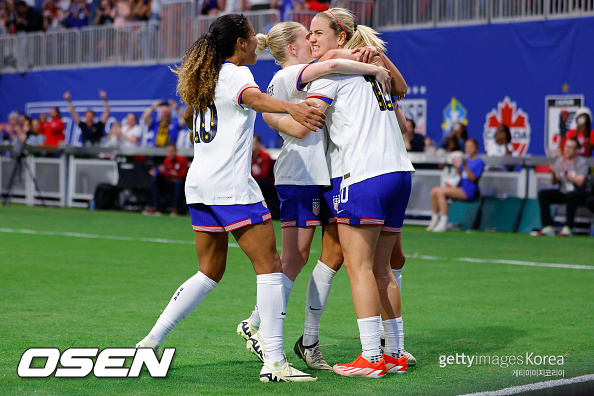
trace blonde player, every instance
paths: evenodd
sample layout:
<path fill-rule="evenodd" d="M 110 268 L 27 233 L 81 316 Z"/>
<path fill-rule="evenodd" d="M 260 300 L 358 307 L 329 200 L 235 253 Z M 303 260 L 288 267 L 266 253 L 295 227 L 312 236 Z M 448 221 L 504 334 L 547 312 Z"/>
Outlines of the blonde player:
<path fill-rule="evenodd" d="M 339 196 L 336 202 L 338 230 L 346 267 L 349 275 L 362 346 L 362 354 L 352 363 L 334 365 L 334 371 L 344 376 L 381 377 L 387 372 L 405 373 L 407 364 L 399 334 L 402 327 L 399 289 L 390 267 L 392 251 L 399 248 L 400 231 L 410 191 L 410 173 L 414 170 L 406 152 L 391 98 L 383 94 L 375 81 L 361 77 L 331 76 L 315 80 L 308 89 L 308 98 L 315 98 L 323 109 L 330 107 L 327 126 L 332 141 L 336 147 L 336 156 L 341 162 L 338 168 L 342 175 Z M 360 26 L 355 34 L 351 14 L 342 9 L 332 9 L 315 17 L 310 28 L 310 40 L 313 56 L 321 56 L 330 49 L 342 47 L 363 31 L 373 33 L 371 29 Z M 295 134 L 302 128 L 286 117 L 277 116 L 279 126 L 284 130 L 292 130 Z M 379 328 L 382 316 L 386 334 L 385 356 L 381 351 Z"/>
<path fill-rule="evenodd" d="M 199 263 L 199 271 L 178 289 L 150 332 L 137 346 L 157 349 L 167 334 L 180 320 L 189 315 L 216 286 L 224 274 L 228 245 L 228 232 L 232 232 L 238 243 L 252 262 L 257 278 L 257 299 L 261 317 L 260 335 L 267 346 L 259 379 L 264 382 L 315 381 L 316 377 L 299 371 L 288 364 L 283 353 L 283 325 L 286 312 L 281 267 L 270 215 L 257 184 L 250 174 L 250 157 L 255 115 L 255 111 L 287 112 L 310 129 L 322 126 L 323 116 L 306 103 L 294 104 L 278 100 L 260 92 L 249 70 L 242 65 L 255 63 L 257 42 L 252 25 L 243 15 L 229 14 L 218 18 L 211 25 L 208 33 L 200 37 L 187 52 L 178 71 L 178 92 L 183 101 L 194 108 L 193 131 L 195 156 L 186 181 L 186 199 L 189 205 Z"/>
<path fill-rule="evenodd" d="M 316 226 L 322 226 L 321 205 L 323 187 L 331 184 L 325 156 L 326 142 L 324 133 L 310 133 L 304 130 L 302 135 L 292 136 L 281 133 L 284 143 L 274 168 L 277 192 L 281 203 L 282 245 L 281 262 L 284 274 L 283 279 L 287 301 L 295 280 L 307 261 Z M 307 39 L 308 31 L 304 26 L 296 22 L 283 22 L 274 26 L 267 35 L 257 34 L 260 51 L 269 48 L 276 61 L 282 68 L 273 78 L 268 87 L 268 93 L 274 97 L 294 103 L 300 103 L 306 99 L 306 93 L 302 90 L 305 84 L 323 75 L 331 73 L 373 75 L 382 84 L 389 85 L 390 74 L 383 67 L 342 59 L 312 63 L 311 48 Z M 238 334 L 247 340 L 247 347 L 260 358 L 264 344 L 259 340 L 259 335 L 256 330 L 261 322 L 257 305 L 250 317 L 239 324 L 237 330 Z M 317 343 L 306 351 L 306 362 L 310 368 L 328 370 L 332 368 L 324 361 Z"/>

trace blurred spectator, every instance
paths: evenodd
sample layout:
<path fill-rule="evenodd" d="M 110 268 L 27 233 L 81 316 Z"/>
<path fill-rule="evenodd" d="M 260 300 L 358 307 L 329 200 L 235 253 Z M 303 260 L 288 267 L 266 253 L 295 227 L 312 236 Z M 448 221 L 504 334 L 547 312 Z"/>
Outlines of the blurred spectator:
<path fill-rule="evenodd" d="M 511 156 L 513 152 L 513 147 L 511 143 L 512 136 L 509 128 L 506 124 L 502 124 L 497 127 L 494 137 L 494 140 L 487 140 L 485 147 L 486 154 L 489 156 L 500 157 Z M 487 168 L 490 170 L 513 171 L 514 166 L 508 165 L 492 165 Z"/>
<path fill-rule="evenodd" d="M 61 20 L 62 16 L 60 13 L 60 9 L 58 4 L 56 0 L 45 0 L 42 5 L 41 8 L 43 19 L 43 30 L 48 30 L 56 28 L 61 25 Z"/>
<path fill-rule="evenodd" d="M 225 0 L 200 0 L 199 5 L 200 13 L 203 15 L 215 15 L 225 10 Z"/>
<path fill-rule="evenodd" d="M 82 122 L 79 116 L 76 112 L 72 103 L 70 91 L 68 91 L 64 94 L 64 98 L 67 102 L 70 113 L 74 121 L 81 128 L 82 142 L 83 145 L 92 145 L 100 143 L 100 142 L 103 137 L 105 128 L 105 124 L 109 116 L 110 112 L 109 104 L 107 99 L 107 95 L 104 90 L 99 90 L 99 96 L 104 102 L 104 107 L 105 109 L 98 122 L 95 122 L 95 112 L 91 109 L 86 110 L 84 114 L 84 122 Z"/>
<path fill-rule="evenodd" d="M 74 27 L 81 28 L 79 27 L 89 26 L 90 7 L 85 0 L 72 0 L 72 2 L 67 15 L 64 21 L 63 20 L 63 25 L 67 27 Z"/>
<path fill-rule="evenodd" d="M 305 0 L 270 0 L 270 8 L 277 9 L 280 11 L 281 17 L 281 21 L 291 20 L 290 14 L 295 11 L 301 11 L 307 8 L 306 7 Z"/>
<path fill-rule="evenodd" d="M 225 0 L 225 7 L 224 12 L 227 13 L 240 13 L 249 9 L 249 4 L 248 0 Z M 286 1 L 288 0 L 275 0 L 277 1 Z M 274 0 L 271 0 L 271 4 Z"/>
<path fill-rule="evenodd" d="M 32 119 L 31 121 L 31 125 L 32 131 L 36 138 L 34 144 L 40 146 L 44 145 L 46 139 L 41 127 L 41 123 L 40 119 Z M 34 143 L 27 143 L 29 144 L 33 144 Z"/>
<path fill-rule="evenodd" d="M 50 121 L 45 121 L 42 117 L 41 122 L 41 133 L 45 135 L 45 146 L 59 146 L 65 139 L 64 130 L 65 126 L 61 118 L 61 113 L 57 107 L 52 107 L 50 110 Z"/>
<path fill-rule="evenodd" d="M 269 154 L 262 149 L 261 138 L 259 135 L 253 135 L 253 142 L 252 153 L 251 170 L 252 176 L 258 181 L 273 181 L 273 176 L 272 169 L 274 164 Z"/>
<path fill-rule="evenodd" d="M 16 26 L 17 16 L 18 16 L 14 0 L 9 0 L 4 3 L 2 8 L 6 10 L 6 14 L 5 27 L 8 34 L 16 34 Z"/>
<path fill-rule="evenodd" d="M 95 17 L 92 25 L 106 25 L 114 23 L 115 9 L 112 4 L 111 0 L 101 0 L 99 5 L 96 10 Z"/>
<path fill-rule="evenodd" d="M 575 214 L 578 206 L 584 204 L 588 196 L 589 192 L 586 185 L 586 179 L 588 175 L 588 166 L 585 158 L 577 155 L 580 145 L 578 139 L 572 138 L 567 140 L 565 144 L 563 157 L 559 157 L 554 164 L 550 164 L 551 182 L 559 186 L 557 189 L 539 190 L 538 198 L 540 206 L 542 228 L 540 232 L 541 235 L 552 236 L 556 235 L 550 210 L 550 205 L 554 203 L 566 203 L 566 222 L 559 235 L 562 236 L 571 236 L 574 223 Z"/>
<path fill-rule="evenodd" d="M 119 121 L 116 121 L 112 123 L 109 134 L 106 136 L 102 142 L 102 146 L 107 147 L 119 147 L 122 134 L 121 129 L 121 125 Z"/>
<path fill-rule="evenodd" d="M 16 4 L 17 17 L 16 22 L 16 32 L 30 32 L 41 31 L 43 28 L 43 17 L 40 11 L 32 7 L 29 7 L 25 1 L 19 0 Z"/>
<path fill-rule="evenodd" d="M 331 2 L 330 0 L 307 0 L 307 9 L 308 9 L 312 11 L 320 12 L 328 10 L 330 8 Z"/>
<path fill-rule="evenodd" d="M 118 27 L 124 24 L 128 21 L 131 16 L 131 7 L 132 5 L 130 0 L 115 0 L 114 26 Z"/>
<path fill-rule="evenodd" d="M 435 154 L 437 148 L 434 141 L 429 137 L 427 135 L 424 140 L 424 144 L 425 150 L 424 150 L 426 153 Z"/>
<path fill-rule="evenodd" d="M 140 144 L 142 134 L 142 130 L 138 124 L 137 116 L 133 113 L 129 113 L 124 119 L 122 123 L 116 121 L 112 125 L 110 131 L 103 144 L 105 147 L 138 147 Z"/>
<path fill-rule="evenodd" d="M 452 125 L 450 132 L 440 143 L 438 148 L 442 149 L 448 152 L 458 151 L 465 148 L 465 143 L 468 138 L 468 134 L 467 130 L 466 125 L 460 122 L 456 122 L 456 123 Z"/>
<path fill-rule="evenodd" d="M 145 0 L 132 0 L 130 16 L 129 21 L 148 21 L 151 15 L 150 6 Z"/>
<path fill-rule="evenodd" d="M 8 116 L 8 122 L 0 125 L 2 132 L 2 140 L 3 140 L 9 143 L 17 136 L 19 126 L 19 113 L 16 111 L 11 111 Z"/>
<path fill-rule="evenodd" d="M 253 11 L 270 9 L 271 1 L 272 0 L 248 0 L 248 10 Z"/>
<path fill-rule="evenodd" d="M 8 27 L 9 22 L 9 18 L 8 11 L 5 4 L 4 3 L 0 3 L 0 35 L 5 35 L 10 33 L 10 29 Z"/>
<path fill-rule="evenodd" d="M 187 158 L 177 155 L 177 150 L 174 143 L 168 143 L 166 149 L 166 157 L 163 163 L 156 168 L 151 169 L 149 173 L 152 177 L 152 196 L 153 206 L 143 211 L 142 214 L 147 215 L 160 215 L 163 208 L 161 199 L 168 195 L 173 196 L 167 202 L 167 206 L 171 207 L 170 216 L 176 216 L 181 213 L 185 212 L 185 201 L 184 188 L 185 180 L 189 167 Z"/>
<path fill-rule="evenodd" d="M 161 20 L 161 16 L 162 10 L 161 0 L 148 0 L 149 16 L 149 20 L 152 21 L 159 21 Z"/>
<path fill-rule="evenodd" d="M 433 213 L 427 231 L 442 232 L 446 230 L 448 222 L 448 212 L 449 208 L 447 200 L 449 199 L 469 201 L 475 200 L 479 195 L 478 183 L 484 169 L 485 165 L 483 161 L 478 155 L 478 142 L 474 139 L 467 139 L 465 145 L 466 157 L 462 157 L 461 161 L 455 160 L 451 160 L 459 177 L 459 182 L 452 186 L 438 187 L 434 187 L 431 192 L 431 204 Z"/>
<path fill-rule="evenodd" d="M 152 105 L 143 112 L 141 119 L 153 133 L 153 137 L 151 142 L 149 142 L 149 146 L 162 147 L 171 142 L 176 143 L 180 129 L 185 126 L 184 113 L 178 104 L 174 100 L 170 99 L 167 103 L 160 100 L 155 101 Z M 158 117 L 154 118 L 151 116 L 156 108 L 159 108 L 159 112 Z M 177 117 L 174 119 L 171 113 L 173 108 L 177 113 Z"/>
<path fill-rule="evenodd" d="M 412 152 L 423 152 L 425 148 L 425 141 L 424 136 L 415 132 L 416 126 L 414 120 L 410 119 L 406 119 L 406 130 L 403 134 L 404 141 L 407 151 Z"/>
<path fill-rule="evenodd" d="M 588 107 L 582 107 L 577 110 L 575 116 L 576 129 L 572 129 L 568 130 L 565 139 L 562 139 L 560 148 L 563 149 L 565 142 L 570 139 L 575 138 L 579 141 L 581 147 L 578 152 L 577 155 L 589 157 L 592 155 L 592 148 L 594 145 L 594 132 L 591 125 L 592 115 Z"/>

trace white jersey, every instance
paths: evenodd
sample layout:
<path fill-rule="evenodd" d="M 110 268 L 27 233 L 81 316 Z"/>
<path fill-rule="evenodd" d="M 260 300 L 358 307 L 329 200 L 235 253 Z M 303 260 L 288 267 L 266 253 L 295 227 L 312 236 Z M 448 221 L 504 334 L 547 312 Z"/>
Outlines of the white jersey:
<path fill-rule="evenodd" d="M 229 205 L 258 203 L 264 200 L 258 185 L 251 174 L 251 162 L 254 125 L 256 112 L 250 108 L 241 104 L 241 95 L 248 88 L 258 88 L 248 67 L 239 67 L 226 61 L 221 68 L 215 90 L 214 100 L 204 113 L 194 112 L 193 130 L 194 134 L 194 158 L 188 173 L 185 186 L 187 204 L 198 203 L 209 205 Z"/>
<path fill-rule="evenodd" d="M 278 132 L 283 139 L 283 145 L 274 167 L 275 185 L 330 185 L 330 179 L 325 157 L 325 151 L 326 139 L 324 131 L 309 133 L 303 140 Z M 299 87 L 302 73 L 310 65 L 292 65 L 277 72 L 269 84 L 267 92 L 276 98 L 294 103 L 300 103 L 306 99 L 307 92 L 301 91 Z"/>
<path fill-rule="evenodd" d="M 375 79 L 361 76 L 347 76 L 334 74 L 313 81 L 309 89 L 308 98 L 319 98 L 331 104 L 326 111 L 326 123 L 330 138 L 338 150 L 343 174 L 342 188 L 379 175 L 394 172 L 413 172 L 414 170 L 407 153 L 390 97 L 383 95 Z"/>

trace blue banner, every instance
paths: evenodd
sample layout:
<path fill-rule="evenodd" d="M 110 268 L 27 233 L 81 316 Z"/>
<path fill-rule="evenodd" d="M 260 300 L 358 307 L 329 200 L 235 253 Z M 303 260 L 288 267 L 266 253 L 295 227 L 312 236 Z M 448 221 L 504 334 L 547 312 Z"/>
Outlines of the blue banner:
<path fill-rule="evenodd" d="M 564 114 L 570 128 L 576 104 L 587 106 L 589 98 L 594 92 L 594 53 L 591 42 L 594 35 L 594 17 L 546 21 L 386 32 L 382 36 L 388 43 L 388 54 L 401 71 L 409 86 L 409 91 L 401 106 L 407 115 L 415 119 L 419 132 L 424 133 L 438 143 L 454 122 L 465 122 L 470 136 L 478 140 L 482 150 L 485 141 L 492 138 L 497 125 L 504 123 L 510 127 L 515 155 L 545 155 L 545 145 L 554 138 L 547 139 L 547 97 L 561 98 L 553 114 Z M 0 122 L 6 122 L 9 111 L 17 110 L 35 117 L 57 105 L 67 126 L 67 141 L 79 145 L 80 137 L 73 125 L 63 97 L 65 91 L 70 90 L 77 110 L 80 115 L 88 108 L 95 110 L 98 116 L 104 111 L 97 89 L 107 91 L 112 115 L 107 127 L 116 119 L 121 121 L 129 111 L 139 115 L 156 99 L 175 99 L 175 76 L 166 65 L 49 71 L 20 74 L 5 74 L 0 76 Z M 279 67 L 269 60 L 262 60 L 250 68 L 263 92 Z M 255 130 L 267 147 L 279 147 L 279 136 L 258 115 Z M 180 134 L 180 146 L 190 143 L 186 134 Z M 150 132 L 145 129 L 143 142 L 151 141 Z M 563 97 L 568 97 L 568 111 L 563 110 Z"/>

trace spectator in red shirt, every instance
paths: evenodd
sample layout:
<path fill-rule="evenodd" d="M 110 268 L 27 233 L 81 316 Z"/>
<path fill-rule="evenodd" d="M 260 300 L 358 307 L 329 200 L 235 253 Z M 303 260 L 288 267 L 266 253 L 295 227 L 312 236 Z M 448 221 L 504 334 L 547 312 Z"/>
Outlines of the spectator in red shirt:
<path fill-rule="evenodd" d="M 152 177 L 152 192 L 153 206 L 143 211 L 143 215 L 160 215 L 162 206 L 161 203 L 161 197 L 170 196 L 167 202 L 167 206 L 172 208 L 170 212 L 170 216 L 176 216 L 185 211 L 185 197 L 184 190 L 185 180 L 189 167 L 189 163 L 188 159 L 182 156 L 178 156 L 176 147 L 174 143 L 169 143 L 166 147 L 166 157 L 163 163 L 156 168 L 152 168 L 149 172 Z"/>
<path fill-rule="evenodd" d="M 576 111 L 575 118 L 576 128 L 568 130 L 566 136 L 561 142 L 561 149 L 563 150 L 566 141 L 573 138 L 577 139 L 581 147 L 578 151 L 577 155 L 581 156 L 590 157 L 592 154 L 592 149 L 594 146 L 594 131 L 591 126 L 592 116 L 589 108 L 585 107 L 581 107 Z"/>
<path fill-rule="evenodd" d="M 42 123 L 40 130 L 45 136 L 45 146 L 59 146 L 61 142 L 65 141 L 64 130 L 65 126 L 61 118 L 61 113 L 57 107 L 52 107 L 50 110 L 50 120 Z"/>
<path fill-rule="evenodd" d="M 252 153 L 251 172 L 253 177 L 258 181 L 262 180 L 273 181 L 274 179 L 272 173 L 273 161 L 270 156 L 262 149 L 261 139 L 259 135 L 253 135 L 253 142 Z"/>

